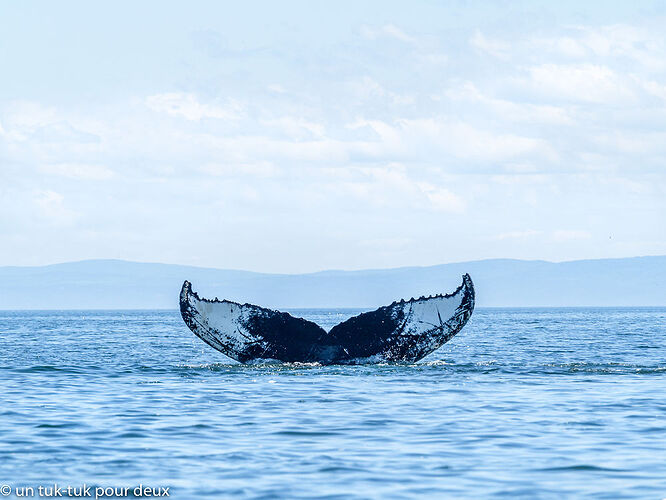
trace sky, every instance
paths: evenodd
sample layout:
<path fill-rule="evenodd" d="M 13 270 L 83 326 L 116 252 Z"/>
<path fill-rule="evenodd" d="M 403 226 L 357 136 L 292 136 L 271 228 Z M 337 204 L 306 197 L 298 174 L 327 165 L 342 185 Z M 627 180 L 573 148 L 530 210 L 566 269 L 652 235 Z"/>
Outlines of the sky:
<path fill-rule="evenodd" d="M 25 1 L 0 3 L 0 265 L 39 265 L 87 259 L 111 258 L 283 273 L 425 265 L 489 258 L 564 260 L 666 254 L 666 8 L 662 2 L 466 2 L 462 1 L 208 2 L 42 2 Z"/>

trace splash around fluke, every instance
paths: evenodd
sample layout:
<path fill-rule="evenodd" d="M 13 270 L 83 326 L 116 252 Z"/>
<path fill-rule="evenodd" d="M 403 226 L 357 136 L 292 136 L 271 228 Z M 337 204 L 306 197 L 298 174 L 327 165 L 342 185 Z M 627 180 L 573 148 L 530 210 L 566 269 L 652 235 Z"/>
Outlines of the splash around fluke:
<path fill-rule="evenodd" d="M 180 310 L 183 319 L 192 332 L 213 348 L 242 363 L 260 360 L 330 364 L 344 364 L 418 361 L 444 344 L 460 331 L 472 315 L 475 299 L 474 286 L 469 275 L 465 274 L 461 285 L 452 293 L 397 301 L 373 311 L 357 315 L 335 326 L 328 332 L 313 322 L 282 312 L 250 304 L 241 304 L 226 300 L 209 300 L 198 296 L 189 281 L 184 282 L 180 295 Z"/>

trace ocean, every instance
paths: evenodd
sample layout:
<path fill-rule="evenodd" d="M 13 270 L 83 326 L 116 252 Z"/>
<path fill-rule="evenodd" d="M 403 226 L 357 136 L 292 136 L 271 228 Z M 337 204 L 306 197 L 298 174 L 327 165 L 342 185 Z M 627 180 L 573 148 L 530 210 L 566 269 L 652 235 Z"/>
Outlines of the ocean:
<path fill-rule="evenodd" d="M 666 308 L 477 309 L 466 327 L 444 347 L 417 364 L 342 366 L 263 364 L 244 366 L 231 361 L 196 338 L 183 323 L 177 311 L 0 311 L 0 483 L 11 499 L 34 488 L 33 498 L 39 498 L 38 487 L 90 487 L 91 498 L 117 487 L 122 496 L 145 496 L 146 487 L 179 499 L 220 498 L 530 498 L 666 498 Z M 329 327 L 361 310 L 292 310 L 296 314 Z"/>

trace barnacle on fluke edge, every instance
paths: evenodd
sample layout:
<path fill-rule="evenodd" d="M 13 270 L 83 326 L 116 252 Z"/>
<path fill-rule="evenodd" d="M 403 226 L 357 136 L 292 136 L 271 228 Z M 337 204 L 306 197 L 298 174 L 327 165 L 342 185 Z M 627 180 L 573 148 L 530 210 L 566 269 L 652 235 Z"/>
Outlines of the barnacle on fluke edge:
<path fill-rule="evenodd" d="M 294 317 L 287 313 L 247 304 L 201 298 L 192 289 L 190 282 L 185 281 L 180 292 L 180 308 L 183 319 L 189 328 L 206 343 L 230 357 L 243 363 L 254 360 L 269 359 L 287 362 L 318 362 L 324 364 L 336 364 L 374 362 L 415 362 L 437 349 L 462 329 L 473 312 L 475 296 L 473 283 L 469 275 L 465 273 L 462 283 L 453 293 L 398 301 L 373 311 L 357 315 L 335 326 L 328 332 L 313 322 Z"/>

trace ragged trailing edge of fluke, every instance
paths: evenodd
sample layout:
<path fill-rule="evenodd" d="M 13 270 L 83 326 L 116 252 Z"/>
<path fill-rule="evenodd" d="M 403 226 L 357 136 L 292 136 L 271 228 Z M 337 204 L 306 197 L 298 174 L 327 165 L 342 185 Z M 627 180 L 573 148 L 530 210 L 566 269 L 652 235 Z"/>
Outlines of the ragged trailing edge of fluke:
<path fill-rule="evenodd" d="M 180 310 L 184 321 L 195 334 L 212 347 L 240 362 L 267 359 L 289 362 L 318 362 L 324 364 L 366 362 L 416 362 L 438 348 L 459 332 L 470 318 L 474 308 L 475 292 L 471 277 L 465 273 L 462 283 L 453 293 L 401 300 L 375 310 L 355 316 L 335 326 L 328 333 L 313 322 L 294 317 L 287 313 L 246 303 L 242 304 L 233 301 L 201 298 L 193 289 L 189 281 L 184 282 L 180 296 Z"/>

